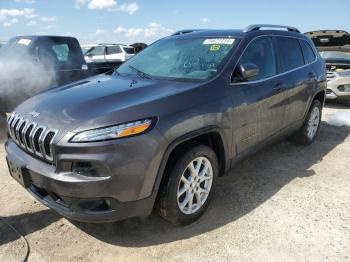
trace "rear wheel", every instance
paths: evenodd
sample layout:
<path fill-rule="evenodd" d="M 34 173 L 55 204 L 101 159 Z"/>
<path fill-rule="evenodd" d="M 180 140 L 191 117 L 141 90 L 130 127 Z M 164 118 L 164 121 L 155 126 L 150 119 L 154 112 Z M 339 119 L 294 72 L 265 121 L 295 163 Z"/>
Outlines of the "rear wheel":
<path fill-rule="evenodd" d="M 308 145 L 312 143 L 315 139 L 319 131 L 321 121 L 322 113 L 322 105 L 320 101 L 319 100 L 315 100 L 312 104 L 312 105 L 308 113 L 308 115 L 302 127 L 292 139 L 295 142 L 304 145 Z"/>
<path fill-rule="evenodd" d="M 166 180 L 161 186 L 159 198 L 159 212 L 162 217 L 176 225 L 187 225 L 197 220 L 204 212 L 213 194 L 215 187 L 218 174 L 218 161 L 215 153 L 209 146 L 200 145 L 192 148 L 179 157 L 176 163 L 166 176 Z"/>

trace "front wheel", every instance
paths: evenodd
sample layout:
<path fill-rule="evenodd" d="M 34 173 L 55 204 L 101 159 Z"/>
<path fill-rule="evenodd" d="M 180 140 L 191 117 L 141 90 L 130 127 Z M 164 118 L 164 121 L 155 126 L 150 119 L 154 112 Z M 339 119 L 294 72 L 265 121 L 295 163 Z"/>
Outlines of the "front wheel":
<path fill-rule="evenodd" d="M 6 114 L 2 113 L 0 113 L 0 126 L 5 125 L 6 121 L 7 117 L 6 119 Z"/>
<path fill-rule="evenodd" d="M 320 126 L 321 122 L 322 112 L 322 105 L 320 101 L 319 100 L 315 100 L 312 104 L 307 117 L 302 127 L 293 138 L 293 141 L 300 144 L 304 145 L 308 145 L 314 142 L 315 139 L 319 131 Z"/>
<path fill-rule="evenodd" d="M 216 154 L 209 146 L 199 145 L 190 149 L 181 156 L 178 159 L 173 167 L 166 176 L 166 181 L 162 184 L 159 195 L 159 212 L 162 217 L 176 225 L 187 225 L 197 220 L 204 212 L 213 194 L 218 176 L 218 162 Z"/>

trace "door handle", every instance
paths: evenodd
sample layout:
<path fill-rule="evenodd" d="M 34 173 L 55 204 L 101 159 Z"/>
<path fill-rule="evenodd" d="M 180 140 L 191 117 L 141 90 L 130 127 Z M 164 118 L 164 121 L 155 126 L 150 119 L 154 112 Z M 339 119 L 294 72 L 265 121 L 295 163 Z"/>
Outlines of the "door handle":
<path fill-rule="evenodd" d="M 278 85 L 277 83 L 273 89 L 274 92 L 281 92 L 283 89 L 283 84 L 282 83 L 278 83 Z"/>

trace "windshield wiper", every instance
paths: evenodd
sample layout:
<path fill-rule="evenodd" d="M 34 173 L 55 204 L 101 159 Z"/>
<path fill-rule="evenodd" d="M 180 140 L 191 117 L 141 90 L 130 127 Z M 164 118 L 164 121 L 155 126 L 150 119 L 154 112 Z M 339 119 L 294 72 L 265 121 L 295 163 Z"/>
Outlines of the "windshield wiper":
<path fill-rule="evenodd" d="M 130 65 L 128 67 L 134 71 L 140 76 L 143 78 L 150 79 L 152 79 L 152 77 L 148 74 Z"/>

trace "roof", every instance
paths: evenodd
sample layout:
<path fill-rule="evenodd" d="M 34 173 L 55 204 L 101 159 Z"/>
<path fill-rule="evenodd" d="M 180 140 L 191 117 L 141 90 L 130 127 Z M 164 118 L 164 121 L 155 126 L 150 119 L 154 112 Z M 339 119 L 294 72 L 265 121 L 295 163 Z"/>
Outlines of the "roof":
<path fill-rule="evenodd" d="M 298 29 L 294 27 L 277 25 L 261 24 L 257 24 L 255 25 L 251 25 L 242 30 L 238 29 L 187 29 L 176 32 L 171 36 L 188 36 L 211 37 L 244 37 L 251 34 L 277 34 L 275 33 L 286 35 L 297 35 L 301 36 L 302 35 Z"/>

